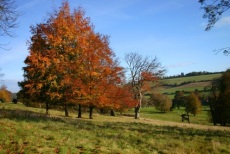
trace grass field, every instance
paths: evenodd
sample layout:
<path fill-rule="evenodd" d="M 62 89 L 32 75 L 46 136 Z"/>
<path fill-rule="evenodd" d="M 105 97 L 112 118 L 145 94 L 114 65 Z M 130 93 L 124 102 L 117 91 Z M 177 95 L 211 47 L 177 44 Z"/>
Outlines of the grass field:
<path fill-rule="evenodd" d="M 203 95 L 208 95 L 211 86 L 211 82 L 212 80 L 221 76 L 220 72 L 219 74 L 213 74 L 194 76 L 184 77 L 180 77 L 168 79 L 163 79 L 162 82 L 163 85 L 168 85 L 166 86 L 162 86 L 155 88 L 153 88 L 153 91 L 161 93 L 166 94 L 170 97 L 169 98 L 173 99 L 176 91 L 184 91 L 188 93 L 196 90 L 200 91 Z"/>
<path fill-rule="evenodd" d="M 107 115 L 94 114 L 94 119 L 88 119 L 88 114 L 84 113 L 82 119 L 76 118 L 76 113 L 71 113 L 69 117 L 63 117 L 63 112 L 51 110 L 50 117 L 43 117 L 46 110 L 42 109 L 25 107 L 21 104 L 8 104 L 0 104 L 0 132 L 0 153 L 59 153 L 63 154 L 70 153 L 101 153 L 127 154 L 152 153 L 226 153 L 230 153 L 229 144 L 230 146 L 230 128 L 226 127 L 206 125 L 207 123 L 201 121 L 200 124 L 194 124 L 195 118 L 191 118 L 192 124 L 181 123 L 178 116 L 184 110 L 175 110 L 174 112 L 165 114 L 159 113 L 152 108 L 143 108 L 141 114 L 141 119 L 135 120 L 133 117 L 121 116 L 112 117 Z M 198 118 L 202 119 L 202 116 L 208 116 L 204 113 Z"/>
<path fill-rule="evenodd" d="M 157 120 L 173 122 L 181 122 L 181 115 L 185 113 L 185 109 L 181 107 L 180 109 L 174 109 L 173 111 L 165 113 L 160 112 L 153 107 L 150 107 L 146 108 L 142 108 L 141 113 L 143 118 L 153 119 Z M 203 110 L 198 114 L 196 116 L 192 115 L 190 117 L 190 122 L 194 124 L 209 125 L 213 125 L 213 124 L 209 122 L 209 117 L 208 115 L 209 111 L 209 107 L 203 107 Z"/>
<path fill-rule="evenodd" d="M 178 85 L 184 82 L 190 82 L 188 81 L 197 82 L 205 81 L 210 80 L 208 81 L 215 79 L 213 78 L 217 78 L 221 76 L 220 72 L 219 74 L 213 74 L 203 75 L 195 76 L 181 77 L 168 79 L 164 79 L 164 81 L 162 82 L 169 84 L 174 85 L 172 84 L 176 84 Z"/>

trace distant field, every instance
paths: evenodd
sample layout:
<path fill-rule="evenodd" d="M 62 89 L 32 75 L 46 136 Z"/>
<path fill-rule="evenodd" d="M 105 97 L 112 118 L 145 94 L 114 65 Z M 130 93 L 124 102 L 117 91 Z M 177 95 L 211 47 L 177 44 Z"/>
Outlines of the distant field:
<path fill-rule="evenodd" d="M 44 114 L 45 109 L 31 108 L 26 107 L 21 104 L 0 104 L 0 125 L 0 153 L 35 153 L 54 154 L 58 153 L 62 154 L 69 153 L 80 153 L 84 154 L 99 153 L 129 154 L 152 153 L 170 153 L 174 154 L 183 153 L 188 153 L 192 154 L 199 153 L 211 153 L 215 154 L 224 153 L 230 153 L 229 144 L 230 146 L 230 128 L 228 127 L 194 124 L 195 117 L 191 117 L 192 124 L 183 123 L 179 121 L 180 117 L 179 116 L 184 110 L 175 110 L 174 112 L 164 114 L 158 113 L 152 108 L 143 108 L 141 112 L 141 119 L 137 120 L 132 117 L 120 116 L 113 117 L 94 113 L 94 119 L 87 119 L 88 116 L 85 112 L 82 119 L 76 118 L 76 113 L 71 113 L 69 117 L 63 117 L 63 112 L 51 110 L 50 117 L 46 117 L 34 116 L 35 113 Z M 196 120 L 200 119 L 207 114 L 203 113 Z M 29 112 L 31 115 L 25 114 Z M 9 112 L 10 114 L 5 114 Z"/>
<path fill-rule="evenodd" d="M 196 82 L 205 81 L 210 80 L 208 81 L 215 79 L 213 78 L 217 78 L 221 76 L 221 74 L 210 74 L 206 75 L 193 76 L 185 77 L 181 77 L 169 79 L 165 79 L 164 78 L 163 83 L 172 84 L 170 85 L 176 84 L 178 85 L 184 82 L 190 82 L 188 81 Z"/>
<path fill-rule="evenodd" d="M 208 74 L 210 75 L 205 75 L 186 77 L 182 77 L 167 79 L 163 79 L 161 84 L 166 86 L 162 86 L 155 88 L 153 88 L 153 92 L 154 91 L 166 94 L 172 99 L 174 96 L 176 91 L 179 91 L 192 92 L 196 90 L 200 91 L 201 92 L 206 95 L 207 93 L 208 95 L 208 90 L 210 89 L 211 83 L 212 80 L 221 76 L 221 74 Z"/>
<path fill-rule="evenodd" d="M 199 91 L 203 91 L 205 87 L 209 87 L 211 86 L 210 82 L 198 82 L 194 83 L 191 83 L 180 86 L 172 87 L 162 87 L 162 93 L 175 93 L 175 91 L 182 91 L 182 90 L 187 92 L 190 91 L 195 91 L 197 89 Z"/>

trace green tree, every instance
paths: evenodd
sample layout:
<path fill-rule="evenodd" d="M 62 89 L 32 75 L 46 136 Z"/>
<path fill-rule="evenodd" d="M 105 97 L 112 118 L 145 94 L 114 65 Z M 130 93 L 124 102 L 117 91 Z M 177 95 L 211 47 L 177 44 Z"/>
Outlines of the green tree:
<path fill-rule="evenodd" d="M 201 111 L 202 107 L 201 101 L 199 99 L 197 95 L 193 92 L 192 92 L 187 96 L 185 98 L 186 102 L 185 107 L 186 108 L 186 112 L 196 115 L 197 114 Z"/>
<path fill-rule="evenodd" d="M 157 110 L 162 111 L 160 112 L 165 112 L 170 111 L 170 109 L 172 106 L 172 102 L 168 96 L 167 95 L 163 95 L 158 93 L 152 93 L 150 96 L 150 100 L 151 104 L 153 104 Z"/>
<path fill-rule="evenodd" d="M 212 81 L 212 89 L 211 87 L 212 92 L 209 97 L 209 101 L 211 117 L 211 120 L 214 124 L 215 125 L 218 123 L 222 125 L 226 125 L 230 120 L 230 69 L 227 70 L 227 71 L 223 73 L 221 77 Z"/>
<path fill-rule="evenodd" d="M 179 109 L 180 107 L 184 106 L 185 102 L 184 96 L 184 92 L 182 91 L 176 91 L 173 101 L 172 109 L 176 107 Z"/>
<path fill-rule="evenodd" d="M 191 92 L 188 96 L 184 96 L 183 99 L 184 99 L 184 103 L 186 114 L 182 114 L 181 117 L 182 117 L 182 121 L 184 121 L 185 118 L 188 122 L 189 124 L 190 122 L 190 115 L 188 114 L 193 114 L 194 116 L 200 112 L 202 108 L 202 106 L 201 102 L 198 97 L 195 93 L 196 92 Z"/>

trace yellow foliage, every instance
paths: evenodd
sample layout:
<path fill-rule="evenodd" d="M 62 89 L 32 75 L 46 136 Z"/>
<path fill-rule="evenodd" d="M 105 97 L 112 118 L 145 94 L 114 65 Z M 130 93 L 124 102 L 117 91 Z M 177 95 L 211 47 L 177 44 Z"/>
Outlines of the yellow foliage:
<path fill-rule="evenodd" d="M 4 89 L 0 89 L 0 101 L 3 102 L 10 102 L 11 100 L 11 92 L 8 91 Z"/>
<path fill-rule="evenodd" d="M 40 89 L 41 89 L 43 85 L 40 83 L 38 85 L 37 83 L 37 88 Z"/>

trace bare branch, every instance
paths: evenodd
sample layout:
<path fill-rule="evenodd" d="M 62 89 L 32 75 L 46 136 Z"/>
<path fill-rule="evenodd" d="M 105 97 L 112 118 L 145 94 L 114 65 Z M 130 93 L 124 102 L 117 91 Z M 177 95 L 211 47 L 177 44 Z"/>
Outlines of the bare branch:
<path fill-rule="evenodd" d="M 13 37 L 14 35 L 12 31 L 11 30 L 18 27 L 18 23 L 16 21 L 20 15 L 20 14 L 16 9 L 15 1 L 13 0 L 0 0 L 0 36 L 8 36 Z"/>
<path fill-rule="evenodd" d="M 138 101 L 135 108 L 135 117 L 136 119 L 139 118 L 139 110 L 141 106 L 143 97 L 143 93 L 148 89 L 147 86 L 148 88 L 149 81 L 156 81 L 160 76 L 164 74 L 165 70 L 158 61 L 158 60 L 156 57 L 152 59 L 152 58 L 146 56 L 144 59 L 141 55 L 140 55 L 137 53 L 130 52 L 132 53 L 127 53 L 125 56 L 125 60 L 128 66 L 128 70 L 130 71 L 130 80 L 132 87 L 132 91 L 134 96 Z"/>
<path fill-rule="evenodd" d="M 208 19 L 208 23 L 206 28 L 205 30 L 207 31 L 211 29 L 215 24 L 222 16 L 222 14 L 230 8 L 230 0 L 214 0 L 208 4 L 209 3 L 204 3 L 207 1 L 205 0 L 199 0 L 199 4 L 200 2 L 202 6 L 201 9 L 203 9 L 205 12 L 203 16 L 203 18 L 207 18 Z"/>
<path fill-rule="evenodd" d="M 226 48 L 217 49 L 212 52 L 215 52 L 217 54 L 221 52 L 226 56 L 228 56 L 230 53 L 230 47 L 224 47 Z"/>

